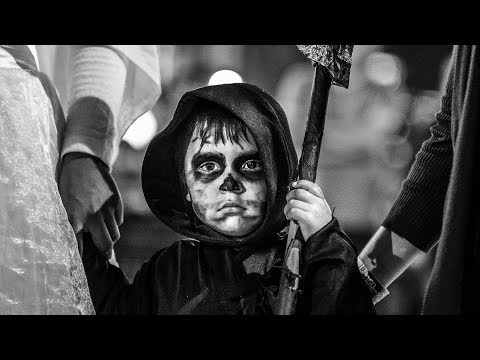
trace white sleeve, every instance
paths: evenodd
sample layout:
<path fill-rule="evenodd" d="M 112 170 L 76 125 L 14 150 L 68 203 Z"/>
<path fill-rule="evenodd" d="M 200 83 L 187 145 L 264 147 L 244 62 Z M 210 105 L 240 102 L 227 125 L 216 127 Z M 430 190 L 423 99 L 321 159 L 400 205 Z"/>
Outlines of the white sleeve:
<path fill-rule="evenodd" d="M 116 46 L 112 45 L 100 46 L 87 45 L 73 47 L 71 58 L 72 67 L 71 83 L 69 87 L 67 123 L 61 156 L 71 152 L 83 152 L 97 157 L 103 161 L 110 169 L 118 156 L 118 150 L 121 139 L 131 123 L 154 106 L 160 95 L 160 73 L 157 47 L 150 45 L 124 45 Z"/>

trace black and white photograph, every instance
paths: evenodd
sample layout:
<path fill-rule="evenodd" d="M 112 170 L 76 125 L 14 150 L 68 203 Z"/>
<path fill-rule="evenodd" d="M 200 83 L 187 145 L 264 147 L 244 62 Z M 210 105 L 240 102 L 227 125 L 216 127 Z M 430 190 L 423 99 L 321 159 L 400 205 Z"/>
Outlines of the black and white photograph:
<path fill-rule="evenodd" d="M 480 125 L 480 49 L 479 45 L 174 45 L 0 45 L 0 315 L 143 315 L 177 315 L 275 317 L 285 315 L 306 318 L 375 318 L 479 315 L 480 311 L 480 215 L 479 211 Z"/>

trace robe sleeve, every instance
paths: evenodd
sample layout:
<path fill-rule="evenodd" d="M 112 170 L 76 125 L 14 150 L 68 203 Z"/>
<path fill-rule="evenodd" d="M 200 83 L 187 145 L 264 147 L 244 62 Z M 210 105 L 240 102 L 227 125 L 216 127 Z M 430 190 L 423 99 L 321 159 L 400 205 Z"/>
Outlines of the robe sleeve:
<path fill-rule="evenodd" d="M 303 265 L 302 270 L 302 294 L 297 313 L 307 315 L 332 315 L 336 314 L 363 315 L 373 314 L 374 310 L 370 291 L 361 277 L 357 264 L 357 251 L 346 234 L 341 229 L 338 221 L 335 217 L 331 222 L 311 237 L 303 247 L 302 256 Z"/>
<path fill-rule="evenodd" d="M 131 284 L 123 271 L 115 265 L 110 264 L 106 258 L 102 256 L 87 233 L 84 233 L 83 263 L 93 304 L 95 308 L 96 313 L 100 315 L 126 315 L 133 314 L 150 315 L 154 312 L 153 305 L 154 287 L 155 259 L 161 254 L 162 250 L 155 254 L 150 261 L 146 262 L 137 273 Z"/>

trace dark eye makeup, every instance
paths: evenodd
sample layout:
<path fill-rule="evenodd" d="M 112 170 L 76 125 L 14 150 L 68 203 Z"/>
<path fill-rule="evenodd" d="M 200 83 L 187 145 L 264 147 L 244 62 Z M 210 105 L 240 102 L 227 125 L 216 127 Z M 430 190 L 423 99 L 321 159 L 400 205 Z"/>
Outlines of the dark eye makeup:
<path fill-rule="evenodd" d="M 194 173 L 195 180 L 204 182 L 208 182 L 212 181 L 222 174 L 226 166 L 226 162 L 224 154 L 213 152 L 206 152 L 204 153 L 196 153 L 193 157 L 191 162 Z"/>
<path fill-rule="evenodd" d="M 246 153 L 236 158 L 234 161 L 233 168 L 234 166 L 235 170 L 248 180 L 253 181 L 257 181 L 264 178 L 264 174 L 263 167 L 262 163 L 259 157 L 259 152 L 252 152 L 250 153 Z"/>
<path fill-rule="evenodd" d="M 194 173 L 195 179 L 206 182 L 214 180 L 224 172 L 226 165 L 226 161 L 225 157 L 222 153 L 214 152 L 207 152 L 203 153 L 198 153 L 194 155 L 191 162 Z M 258 152 L 252 152 L 248 153 L 244 153 L 233 160 L 233 167 L 237 173 L 242 175 L 246 179 L 252 181 L 257 181 L 264 178 L 264 174 L 263 167 Z"/>
<path fill-rule="evenodd" d="M 241 166 L 241 170 L 244 171 L 258 171 L 262 170 L 261 162 L 258 160 L 248 160 Z"/>
<path fill-rule="evenodd" d="M 218 164 L 220 168 L 225 168 L 226 164 L 225 156 L 224 155 L 220 153 L 207 152 L 205 153 L 198 153 L 193 156 L 192 161 L 192 167 L 195 171 L 196 170 L 203 165 L 207 164 L 208 163 L 213 163 Z"/>

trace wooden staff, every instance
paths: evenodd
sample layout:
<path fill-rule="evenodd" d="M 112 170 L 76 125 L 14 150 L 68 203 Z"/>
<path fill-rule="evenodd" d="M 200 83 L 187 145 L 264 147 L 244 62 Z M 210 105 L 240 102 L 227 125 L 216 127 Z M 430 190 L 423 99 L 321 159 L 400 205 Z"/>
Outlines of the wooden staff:
<path fill-rule="evenodd" d="M 298 167 L 298 179 L 305 179 L 315 183 L 319 156 L 323 135 L 329 91 L 332 83 L 336 85 L 348 88 L 351 59 L 354 45 L 306 45 L 297 47 L 313 62 L 315 70 L 310 106 L 303 145 Z M 301 259 L 303 237 L 298 224 L 294 221 L 290 221 L 284 260 L 275 312 L 276 315 L 289 315 L 294 314 L 296 305 L 299 287 Z"/>

